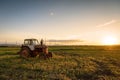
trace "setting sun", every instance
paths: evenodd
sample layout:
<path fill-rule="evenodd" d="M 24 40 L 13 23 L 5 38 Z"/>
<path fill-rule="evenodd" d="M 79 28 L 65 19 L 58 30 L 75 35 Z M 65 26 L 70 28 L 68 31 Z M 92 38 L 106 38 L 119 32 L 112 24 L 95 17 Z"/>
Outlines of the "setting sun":
<path fill-rule="evenodd" d="M 102 43 L 105 45 L 112 45 L 117 44 L 117 38 L 112 36 L 107 36 L 103 38 Z"/>

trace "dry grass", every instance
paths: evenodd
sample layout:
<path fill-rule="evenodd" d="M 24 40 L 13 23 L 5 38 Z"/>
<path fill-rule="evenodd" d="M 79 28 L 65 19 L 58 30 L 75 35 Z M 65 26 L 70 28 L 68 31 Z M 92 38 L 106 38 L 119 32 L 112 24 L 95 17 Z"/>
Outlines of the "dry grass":
<path fill-rule="evenodd" d="M 37 58 L 31 58 L 27 59 L 27 60 L 20 57 L 15 53 L 20 50 L 18 49 L 20 48 L 0 48 L 0 80 L 120 80 L 120 46 L 51 46 L 53 47 L 49 47 L 49 50 L 53 52 L 54 52 L 53 57 L 52 59 L 46 60 L 41 59 Z"/>

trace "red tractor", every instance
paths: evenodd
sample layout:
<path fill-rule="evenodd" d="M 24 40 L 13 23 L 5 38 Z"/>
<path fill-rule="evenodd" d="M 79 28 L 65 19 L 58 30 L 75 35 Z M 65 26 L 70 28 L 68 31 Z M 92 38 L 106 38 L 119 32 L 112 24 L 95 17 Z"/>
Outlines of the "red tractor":
<path fill-rule="evenodd" d="M 18 53 L 20 56 L 25 58 L 32 57 L 36 57 L 37 56 L 45 58 L 44 59 L 52 57 L 52 52 L 48 52 L 48 47 L 47 46 L 43 44 L 43 38 L 40 43 L 40 45 L 37 39 L 24 39 L 24 44 L 22 44 L 21 49 Z"/>

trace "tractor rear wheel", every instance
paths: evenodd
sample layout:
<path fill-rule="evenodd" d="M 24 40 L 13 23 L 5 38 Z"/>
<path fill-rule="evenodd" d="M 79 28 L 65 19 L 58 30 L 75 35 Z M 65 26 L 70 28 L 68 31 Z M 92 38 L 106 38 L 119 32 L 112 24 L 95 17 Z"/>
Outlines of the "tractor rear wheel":
<path fill-rule="evenodd" d="M 31 53 L 30 49 L 26 47 L 23 47 L 20 52 L 20 56 L 24 58 L 26 58 L 30 57 L 30 53 Z"/>

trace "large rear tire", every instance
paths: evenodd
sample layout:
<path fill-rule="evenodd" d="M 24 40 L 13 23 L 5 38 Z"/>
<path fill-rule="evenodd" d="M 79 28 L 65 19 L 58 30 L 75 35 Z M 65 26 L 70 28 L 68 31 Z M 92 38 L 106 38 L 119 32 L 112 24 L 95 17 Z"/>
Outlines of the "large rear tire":
<path fill-rule="evenodd" d="M 30 57 L 30 53 L 31 53 L 30 49 L 26 47 L 23 47 L 20 52 L 20 56 L 24 58 L 26 58 Z"/>

